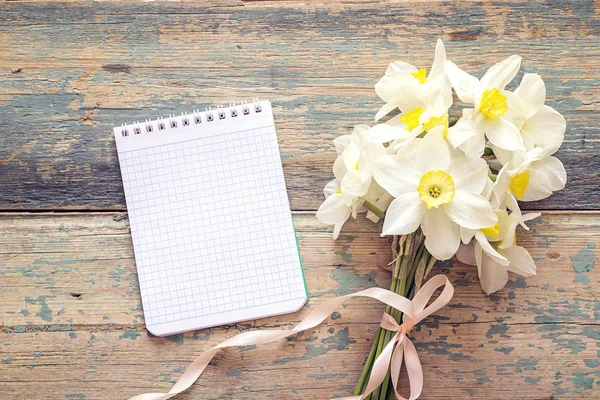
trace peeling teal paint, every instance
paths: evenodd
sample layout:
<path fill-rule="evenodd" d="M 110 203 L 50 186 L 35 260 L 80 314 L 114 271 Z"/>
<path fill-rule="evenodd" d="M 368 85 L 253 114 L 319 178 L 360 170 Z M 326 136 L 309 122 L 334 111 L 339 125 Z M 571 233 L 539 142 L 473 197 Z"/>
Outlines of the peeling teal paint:
<path fill-rule="evenodd" d="M 76 333 L 74 332 L 70 332 L 69 335 L 69 337 L 73 339 L 77 337 Z"/>
<path fill-rule="evenodd" d="M 121 282 L 121 278 L 125 271 L 120 267 L 116 267 L 118 268 L 114 271 L 110 271 L 109 274 L 112 278 L 116 280 L 116 282 Z M 119 286 L 118 284 L 115 286 Z"/>
<path fill-rule="evenodd" d="M 585 284 L 589 283 L 589 279 L 587 275 L 584 273 L 579 273 L 573 281 L 574 285 L 576 283 L 581 283 Z"/>
<path fill-rule="evenodd" d="M 336 320 L 342 317 L 342 315 L 338 312 L 336 311 L 331 314 L 331 318 L 332 320 Z"/>
<path fill-rule="evenodd" d="M 506 334 L 510 327 L 507 325 L 495 325 L 490 327 L 486 334 L 486 337 L 491 339 L 495 334 L 500 335 L 500 337 L 506 338 L 510 338 L 510 336 Z"/>
<path fill-rule="evenodd" d="M 500 348 L 496 348 L 494 349 L 495 351 L 505 353 L 503 354 L 508 355 L 516 348 L 512 347 L 502 347 Z"/>
<path fill-rule="evenodd" d="M 25 277 L 46 277 L 49 275 L 46 273 L 35 272 L 40 268 L 36 267 L 29 267 L 21 269 L 21 275 Z"/>
<path fill-rule="evenodd" d="M 595 261 L 595 255 L 590 249 L 586 247 L 586 248 L 580 250 L 576 256 L 570 256 L 572 263 L 574 271 L 580 273 L 584 272 L 588 272 L 594 267 Z"/>
<path fill-rule="evenodd" d="M 324 294 L 333 293 L 337 296 L 341 296 L 356 291 L 357 289 L 366 288 L 377 286 L 376 279 L 376 273 L 373 271 L 363 275 L 353 267 L 338 267 L 329 274 L 331 278 L 337 282 L 338 286 L 334 289 L 322 292 L 311 292 L 309 297 L 317 297 Z"/>
<path fill-rule="evenodd" d="M 588 390 L 592 388 L 594 382 L 594 378 L 576 377 L 574 378 L 569 378 L 573 383 L 576 389 L 583 390 Z"/>
<path fill-rule="evenodd" d="M 26 303 L 33 304 L 37 304 L 41 306 L 41 310 L 34 315 L 41 317 L 40 318 L 43 320 L 50 323 L 53 319 L 52 314 L 52 310 L 48 306 L 46 302 L 47 296 L 38 296 L 35 300 L 30 297 L 25 297 Z"/>
<path fill-rule="evenodd" d="M 137 338 L 138 337 L 142 334 L 133 329 L 130 329 L 128 330 L 119 336 L 120 339 L 127 339 L 136 340 Z"/>
<path fill-rule="evenodd" d="M 81 393 L 71 393 L 69 394 L 65 394 L 64 396 L 65 398 L 69 398 L 84 399 L 85 398 L 85 394 Z"/>
<path fill-rule="evenodd" d="M 227 376 L 237 376 L 241 375 L 242 371 L 241 369 L 232 369 L 230 368 L 227 373 Z"/>
<path fill-rule="evenodd" d="M 341 256 L 344 261 L 344 262 L 348 264 L 352 262 L 352 255 L 348 253 L 348 251 L 350 247 L 349 245 L 343 245 L 341 250 L 335 251 L 335 254 L 337 254 Z"/>
<path fill-rule="evenodd" d="M 182 333 L 178 334 L 164 337 L 164 339 L 165 339 L 176 344 L 177 347 L 182 346 L 184 342 L 184 334 Z"/>
<path fill-rule="evenodd" d="M 584 363 L 587 367 L 591 368 L 595 368 L 599 366 L 600 366 L 600 360 L 596 359 L 584 359 Z"/>
<path fill-rule="evenodd" d="M 348 332 L 348 328 L 344 328 L 344 329 L 337 331 L 335 335 L 321 340 L 324 345 L 311 345 L 307 344 L 305 347 L 306 351 L 304 355 L 295 357 L 286 357 L 282 359 L 274 361 L 273 364 L 280 365 L 295 361 L 304 360 L 309 360 L 334 350 L 340 351 L 346 349 L 351 344 L 357 342 L 354 340 L 349 338 Z"/>
<path fill-rule="evenodd" d="M 531 383 L 534 384 L 538 383 L 541 379 L 541 377 L 533 378 L 527 377 L 529 378 L 525 378 L 525 382 Z"/>
<path fill-rule="evenodd" d="M 469 360 L 472 358 L 470 356 L 461 352 L 460 349 L 462 349 L 463 345 L 459 343 L 448 343 L 447 336 L 440 336 L 439 340 L 433 341 L 421 341 L 414 343 L 417 350 L 424 351 L 438 355 L 446 355 L 449 359 L 453 361 L 464 360 Z"/>

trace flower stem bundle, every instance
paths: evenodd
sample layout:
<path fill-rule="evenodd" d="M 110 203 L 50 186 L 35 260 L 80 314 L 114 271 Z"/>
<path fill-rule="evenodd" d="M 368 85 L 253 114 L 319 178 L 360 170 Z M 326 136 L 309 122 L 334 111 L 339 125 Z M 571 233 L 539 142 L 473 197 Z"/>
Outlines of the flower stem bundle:
<path fill-rule="evenodd" d="M 419 232 L 407 235 L 393 237 L 392 246 L 392 279 L 390 290 L 405 297 L 411 299 L 423 284 L 431 270 L 436 260 L 428 252 L 425 247 L 423 234 Z M 353 394 L 358 395 L 363 393 L 374 362 L 393 335 L 392 332 L 379 327 L 374 341 L 355 390 Z M 392 384 L 388 373 L 386 378 L 379 388 L 366 398 L 374 400 L 392 398 L 393 394 Z M 385 311 L 394 318 L 396 322 L 401 323 L 402 316 L 401 312 L 388 306 Z"/>

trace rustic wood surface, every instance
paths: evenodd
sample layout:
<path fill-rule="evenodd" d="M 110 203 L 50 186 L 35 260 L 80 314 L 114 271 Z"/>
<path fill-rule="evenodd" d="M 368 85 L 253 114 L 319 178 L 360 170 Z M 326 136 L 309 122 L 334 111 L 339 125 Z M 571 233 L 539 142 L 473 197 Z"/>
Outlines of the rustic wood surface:
<path fill-rule="evenodd" d="M 222 340 L 248 328 L 287 327 L 303 318 L 314 304 L 364 287 L 389 285 L 389 274 L 381 268 L 390 258 L 388 239 L 377 236 L 379 227 L 363 220 L 350 223 L 336 243 L 330 239 L 330 230 L 316 221 L 314 212 L 322 200 L 321 187 L 330 179 L 334 150 L 330 140 L 359 123 L 368 123 L 381 104 L 372 87 L 391 60 L 403 59 L 428 68 L 436 39 L 441 36 L 453 61 L 479 75 L 492 63 L 516 52 L 524 57 L 522 72 L 539 72 L 548 84 L 548 103 L 567 117 L 567 140 L 558 154 L 570 175 L 567 189 L 528 207 L 545 211 L 519 239 L 536 260 L 540 275 L 525 279 L 512 276 L 507 288 L 487 298 L 480 290 L 475 269 L 455 260 L 437 265 L 435 271 L 447 273 L 458 291 L 449 305 L 419 325 L 413 335 L 425 372 L 424 399 L 600 398 L 600 273 L 595 263 L 600 247 L 599 174 L 600 30 L 598 8 L 592 1 L 466 2 L 242 2 L 199 3 L 0 2 L 0 393 L 4 399 L 109 399 L 168 389 L 195 356 Z M 309 305 L 298 313 L 163 338 L 152 337 L 145 330 L 127 216 L 111 127 L 120 123 L 256 96 L 272 100 L 292 208 L 310 295 Z M 318 328 L 277 344 L 225 351 L 182 399 L 320 399 L 351 394 L 384 308 L 373 302 L 354 299 Z"/>

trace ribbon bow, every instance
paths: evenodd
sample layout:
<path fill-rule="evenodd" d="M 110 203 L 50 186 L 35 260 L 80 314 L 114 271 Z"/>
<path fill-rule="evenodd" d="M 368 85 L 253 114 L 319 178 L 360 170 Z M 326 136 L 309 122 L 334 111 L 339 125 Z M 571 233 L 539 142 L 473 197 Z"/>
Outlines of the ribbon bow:
<path fill-rule="evenodd" d="M 347 400 L 363 400 L 383 382 L 389 367 L 396 400 L 406 400 L 397 393 L 397 384 L 403 359 L 407 369 L 411 394 L 409 400 L 418 399 L 423 386 L 423 372 L 417 352 L 407 335 L 413 327 L 423 319 L 446 305 L 452 298 L 455 289 L 445 275 L 437 275 L 429 280 L 419 291 L 412 301 L 396 293 L 380 288 L 370 288 L 351 294 L 331 299 L 319 305 L 291 330 L 271 330 L 243 332 L 228 339 L 203 353 L 191 363 L 168 393 L 148 393 L 135 396 L 128 400 L 166 400 L 188 389 L 199 378 L 214 356 L 219 350 L 228 347 L 253 345 L 270 343 L 317 326 L 321 323 L 346 300 L 353 297 L 364 297 L 376 299 L 404 313 L 402 324 L 398 324 L 389 314 L 384 314 L 380 326 L 396 333 L 375 361 L 364 394 L 345 398 Z M 444 285 L 442 293 L 428 307 L 427 304 L 436 290 Z"/>
<path fill-rule="evenodd" d="M 451 299 L 454 293 L 454 288 L 445 275 L 437 275 L 428 281 L 415 296 L 407 309 L 397 308 L 404 313 L 402 324 L 398 324 L 395 319 L 385 312 L 379 325 L 385 329 L 396 333 L 382 351 L 374 363 L 364 395 L 347 397 L 343 400 L 362 400 L 378 387 L 384 381 L 389 366 L 391 379 L 396 399 L 407 400 L 397 392 L 397 386 L 403 360 L 406 366 L 411 394 L 408 400 L 415 400 L 420 396 L 423 386 L 423 373 L 419 357 L 413 344 L 407 336 L 414 326 L 427 317 L 446 305 Z M 438 298 L 428 306 L 427 305 L 433 294 L 441 285 L 445 286 Z"/>

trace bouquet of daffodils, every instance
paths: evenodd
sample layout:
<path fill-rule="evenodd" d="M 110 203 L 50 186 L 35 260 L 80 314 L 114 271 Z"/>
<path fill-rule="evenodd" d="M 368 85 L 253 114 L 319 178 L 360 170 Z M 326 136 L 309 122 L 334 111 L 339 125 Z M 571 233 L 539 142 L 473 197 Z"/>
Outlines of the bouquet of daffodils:
<path fill-rule="evenodd" d="M 566 185 L 566 172 L 560 160 L 552 156 L 559 148 L 563 140 L 566 126 L 565 119 L 555 110 L 545 104 L 545 85 L 538 74 L 525 73 L 517 88 L 512 92 L 505 89 L 520 69 L 521 57 L 514 55 L 494 65 L 479 79 L 469 74 L 447 59 L 443 42 L 438 40 L 433 64 L 429 72 L 402 61 L 393 62 L 375 87 L 376 92 L 385 103 L 375 117 L 375 122 L 395 111 L 397 113 L 385 122 L 373 126 L 357 125 L 351 135 L 344 135 L 333 140 L 338 156 L 333 165 L 334 178 L 324 189 L 326 199 L 317 212 L 319 221 L 332 225 L 334 240 L 348 218 L 363 212 L 374 223 L 384 218 L 381 236 L 392 235 L 392 291 L 411 298 L 422 285 L 436 260 L 446 260 L 456 255 L 461 262 L 477 266 L 481 288 L 488 294 L 498 291 L 508 282 L 508 270 L 526 277 L 536 274 L 536 266 L 528 251 L 517 244 L 516 231 L 518 226 L 528 230 L 526 223 L 541 214 L 521 212 L 518 201 L 542 200 Z M 380 328 L 355 392 L 361 395 L 373 362 L 390 339 L 392 333 Z M 368 399 L 387 399 L 394 395 L 388 378 Z M 464 106 L 461 112 L 452 110 L 453 98 L 452 89 Z M 400 322 L 401 314 L 390 308 L 389 313 Z"/>

